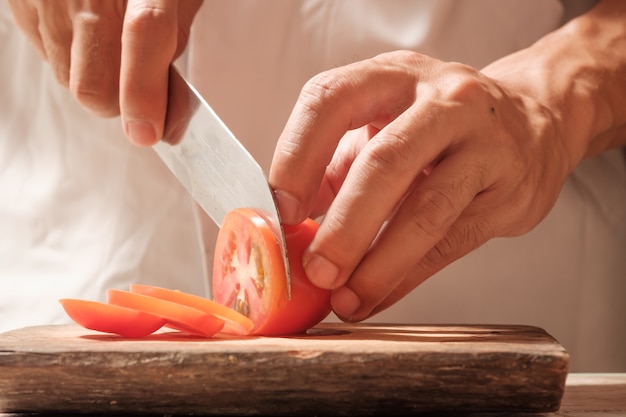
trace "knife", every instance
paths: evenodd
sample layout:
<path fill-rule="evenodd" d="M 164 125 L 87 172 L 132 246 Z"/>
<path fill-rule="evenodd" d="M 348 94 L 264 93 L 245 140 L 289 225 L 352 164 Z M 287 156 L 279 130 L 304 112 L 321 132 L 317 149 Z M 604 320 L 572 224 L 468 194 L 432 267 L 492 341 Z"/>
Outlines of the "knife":
<path fill-rule="evenodd" d="M 217 225 L 221 226 L 226 213 L 235 208 L 246 207 L 257 209 L 270 225 L 280 246 L 286 273 L 288 294 L 290 298 L 290 273 L 284 234 L 273 193 L 270 187 L 266 176 L 259 164 L 233 134 L 191 84 L 171 65 L 169 74 L 168 103 L 163 140 L 152 147 L 195 200 Z"/>

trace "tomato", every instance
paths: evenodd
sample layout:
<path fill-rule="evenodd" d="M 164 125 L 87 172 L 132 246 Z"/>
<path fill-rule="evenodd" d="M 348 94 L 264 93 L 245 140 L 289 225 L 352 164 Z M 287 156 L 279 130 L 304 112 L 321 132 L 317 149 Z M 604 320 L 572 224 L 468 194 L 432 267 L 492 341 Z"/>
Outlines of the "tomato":
<path fill-rule="evenodd" d="M 297 226 L 284 226 L 291 276 L 291 298 L 288 291 L 285 271 L 280 247 L 271 227 L 259 212 L 248 208 L 239 208 L 228 213 L 221 226 L 216 245 L 213 275 L 213 300 L 169 289 L 146 285 L 131 285 L 130 291 L 111 289 L 107 291 L 109 304 L 73 299 L 60 300 L 68 315 L 76 322 L 86 328 L 133 338 L 146 336 L 165 326 L 210 338 L 219 332 L 236 334 L 279 335 L 300 333 L 320 322 L 330 313 L 330 291 L 318 288 L 310 282 L 302 266 L 302 255 L 317 231 L 318 224 L 310 218 Z"/>
<path fill-rule="evenodd" d="M 166 323 L 165 325 L 192 334 L 207 337 L 211 337 L 224 328 L 225 321 L 213 315 L 191 307 L 174 302 L 146 295 L 114 289 L 109 289 L 107 292 L 109 303 L 115 305 L 126 307 L 152 314 L 165 319 Z"/>
<path fill-rule="evenodd" d="M 130 289 L 131 292 L 147 295 L 188 306 L 216 316 L 225 321 L 223 332 L 232 334 L 243 335 L 249 334 L 253 330 L 254 324 L 249 318 L 238 312 L 215 302 L 210 299 L 178 291 L 149 285 L 131 284 Z"/>
<path fill-rule="evenodd" d="M 63 299 L 59 300 L 68 316 L 78 324 L 88 329 L 108 333 L 118 334 L 118 335 L 129 338 L 140 338 L 151 334 L 163 326 L 166 321 L 162 318 L 158 316 L 144 312 L 124 307 L 87 300 L 73 299 Z"/>
<path fill-rule="evenodd" d="M 296 226 L 284 226 L 291 276 L 291 300 L 289 298 L 283 261 L 279 244 L 268 222 L 255 210 L 247 208 L 238 208 L 227 213 L 219 232 L 216 243 L 212 283 L 213 297 L 216 302 L 229 307 L 249 317 L 255 325 L 251 334 L 262 335 L 280 335 L 300 333 L 320 322 L 330 313 L 330 291 L 314 286 L 307 277 L 302 265 L 302 258 L 304 251 L 313 238 L 319 225 L 311 218 Z"/>

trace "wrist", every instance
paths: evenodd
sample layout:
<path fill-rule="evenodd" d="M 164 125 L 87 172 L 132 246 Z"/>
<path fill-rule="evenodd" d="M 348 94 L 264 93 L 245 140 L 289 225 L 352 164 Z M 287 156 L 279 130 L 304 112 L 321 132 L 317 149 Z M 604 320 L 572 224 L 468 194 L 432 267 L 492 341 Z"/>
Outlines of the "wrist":
<path fill-rule="evenodd" d="M 573 20 L 561 28 L 549 34 L 528 48 L 506 57 L 483 69 L 485 74 L 498 80 L 502 85 L 536 101 L 550 114 L 558 136 L 562 141 L 569 157 L 570 170 L 584 158 L 595 155 L 609 148 L 626 144 L 626 25 L 626 2 L 606 0 L 587 13 Z"/>

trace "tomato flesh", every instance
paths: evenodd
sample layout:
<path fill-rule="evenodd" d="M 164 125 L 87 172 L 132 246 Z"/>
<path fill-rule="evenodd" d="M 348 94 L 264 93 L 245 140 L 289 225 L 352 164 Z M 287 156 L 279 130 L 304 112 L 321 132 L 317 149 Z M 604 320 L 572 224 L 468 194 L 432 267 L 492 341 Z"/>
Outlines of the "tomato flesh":
<path fill-rule="evenodd" d="M 107 294 L 109 303 L 149 313 L 162 318 L 166 321 L 166 326 L 195 335 L 206 337 L 212 337 L 224 327 L 224 320 L 195 308 L 147 295 L 114 289 L 108 289 Z"/>
<path fill-rule="evenodd" d="M 149 335 L 162 327 L 167 322 L 163 318 L 149 313 L 129 308 L 87 300 L 75 299 L 61 299 L 59 301 L 70 318 L 78 324 L 88 329 L 106 333 L 116 334 L 128 338 L 141 338 Z"/>
<path fill-rule="evenodd" d="M 258 324 L 266 321 L 272 306 L 277 303 L 282 291 L 286 291 L 286 287 L 277 281 L 285 276 L 281 254 L 267 249 L 277 245 L 275 236 L 264 221 L 254 211 L 247 209 L 239 209 L 228 213 L 221 226 L 217 242 L 214 262 L 213 291 L 215 301 L 229 307 L 250 318 L 258 329 Z M 273 292 L 265 292 L 265 289 L 273 286 Z"/>
<path fill-rule="evenodd" d="M 251 334 L 262 335 L 282 335 L 302 332 L 323 320 L 330 312 L 330 291 L 318 288 L 310 282 L 302 266 L 302 255 L 318 229 L 318 224 L 310 218 L 297 226 L 284 226 L 291 276 L 291 300 L 289 297 L 283 260 L 279 244 L 269 224 L 256 210 L 245 208 L 230 210 L 223 221 L 216 243 L 213 274 L 213 297 L 215 301 L 229 307 L 250 318 L 254 324 Z"/>
<path fill-rule="evenodd" d="M 168 289 L 149 285 L 131 284 L 130 288 L 130 292 L 151 296 L 197 309 L 206 313 L 214 315 L 221 319 L 225 322 L 222 332 L 237 335 L 245 335 L 250 333 L 254 325 L 250 319 L 234 310 L 217 303 L 209 299 L 175 290 Z"/>

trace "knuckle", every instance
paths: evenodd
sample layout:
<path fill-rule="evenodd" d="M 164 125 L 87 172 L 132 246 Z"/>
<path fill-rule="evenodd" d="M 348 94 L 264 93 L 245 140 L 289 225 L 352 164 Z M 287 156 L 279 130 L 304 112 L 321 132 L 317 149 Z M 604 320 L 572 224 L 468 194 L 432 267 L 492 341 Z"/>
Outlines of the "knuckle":
<path fill-rule="evenodd" d="M 119 102 L 117 94 L 114 94 L 111 89 L 103 88 L 94 88 L 93 86 L 77 85 L 73 84 L 71 90 L 76 100 L 83 106 L 99 116 L 106 117 L 113 117 L 119 115 Z"/>
<path fill-rule="evenodd" d="M 426 270 L 429 274 L 440 269 L 447 264 L 451 263 L 450 257 L 447 253 L 446 248 L 449 244 L 447 238 L 443 238 L 424 256 L 420 262 L 422 268 Z"/>
<path fill-rule="evenodd" d="M 517 192 L 511 195 L 509 201 L 501 205 L 506 209 L 506 219 L 508 219 L 506 227 L 503 227 L 502 234 L 510 237 L 523 235 L 529 232 L 546 217 L 555 201 L 555 200 L 549 205 L 537 204 L 536 193 L 535 195 L 536 188 L 531 189 L 530 186 L 524 186 L 529 189 L 525 192 L 522 187 L 518 187 Z"/>
<path fill-rule="evenodd" d="M 165 10 L 151 5 L 143 5 L 130 8 L 126 11 L 124 25 L 124 31 L 127 32 L 136 33 L 157 31 L 167 29 L 171 25 L 172 21 Z"/>
<path fill-rule="evenodd" d="M 76 47 L 79 52 L 73 58 L 70 76 L 70 90 L 75 99 L 84 107 L 96 115 L 104 117 L 112 117 L 119 114 L 119 76 L 121 53 L 121 46 L 119 42 L 119 33 L 121 29 L 122 19 L 120 12 L 113 4 L 103 4 L 90 9 L 84 9 L 75 15 L 75 25 L 77 33 L 77 42 Z"/>
<path fill-rule="evenodd" d="M 486 217 L 473 217 L 456 225 L 446 236 L 442 241 L 441 249 L 447 256 L 446 260 L 451 261 L 456 259 L 473 249 L 477 248 L 491 239 L 495 236 L 495 230 L 491 221 Z"/>
<path fill-rule="evenodd" d="M 378 173 L 389 175 L 389 172 L 413 172 L 411 168 L 414 162 L 412 144 L 409 135 L 402 131 L 390 129 L 383 134 L 380 134 L 373 140 L 369 142 L 368 152 L 364 154 L 364 160 L 368 167 Z"/>
<path fill-rule="evenodd" d="M 446 236 L 435 245 L 427 253 L 420 261 L 419 264 L 420 270 L 425 271 L 428 276 L 433 274 L 455 261 L 458 257 L 454 255 L 454 250 L 457 246 L 456 243 L 457 239 Z"/>
<path fill-rule="evenodd" d="M 482 162 L 477 160 L 473 161 L 469 160 L 463 164 L 460 170 L 460 174 L 456 182 L 451 183 L 452 189 L 467 198 L 472 198 L 485 189 L 487 182 L 487 176 L 486 167 Z"/>
<path fill-rule="evenodd" d="M 442 238 L 437 243 L 427 254 L 421 261 L 422 266 L 427 270 L 432 271 L 436 271 L 455 261 L 471 251 L 479 247 L 494 237 L 495 237 L 495 231 L 492 223 L 488 218 L 479 217 L 463 222 L 450 229 L 448 233 Z"/>
<path fill-rule="evenodd" d="M 109 67 L 104 65 L 98 70 L 89 67 L 84 70 L 72 75 L 70 82 L 70 90 L 75 98 L 80 104 L 96 114 L 105 117 L 113 117 L 119 115 L 119 89 L 118 78 L 112 74 L 101 73 L 104 71 L 114 71 L 118 70 L 118 66 Z"/>
<path fill-rule="evenodd" d="M 487 218 L 480 217 L 474 220 L 470 226 L 472 226 L 466 229 L 466 233 L 464 241 L 469 242 L 472 246 L 472 248 L 476 248 L 490 240 L 496 236 L 496 232 L 493 223 Z"/>
<path fill-rule="evenodd" d="M 314 113 L 319 113 L 329 103 L 336 102 L 341 94 L 342 87 L 341 82 L 337 78 L 332 75 L 332 71 L 327 71 L 316 75 L 307 81 L 303 87 L 300 94 L 300 103 L 309 109 Z"/>
<path fill-rule="evenodd" d="M 457 99 L 460 101 L 466 98 L 473 97 L 484 92 L 484 87 L 483 83 L 476 78 L 471 76 L 462 76 L 455 78 L 454 82 L 450 84 L 450 94 L 453 99 Z"/>
<path fill-rule="evenodd" d="M 481 74 L 475 69 L 469 66 L 461 64 L 449 64 L 453 66 L 453 72 L 456 76 L 451 77 L 447 80 L 446 89 L 446 93 L 450 100 L 460 102 L 491 102 L 493 95 L 493 88 L 488 82 L 486 77 Z"/>
<path fill-rule="evenodd" d="M 439 239 L 458 216 L 457 204 L 454 198 L 447 193 L 449 192 L 436 188 L 431 188 L 420 191 L 416 200 L 413 204 L 409 205 L 409 224 L 414 234 L 431 239 Z"/>
<path fill-rule="evenodd" d="M 375 60 L 383 64 L 396 66 L 399 65 L 409 68 L 422 67 L 427 65 L 429 58 L 428 56 L 418 52 L 410 50 L 401 50 L 380 53 L 373 58 Z"/>
<path fill-rule="evenodd" d="M 323 220 L 323 236 L 322 234 L 324 243 L 319 248 L 323 250 L 325 256 L 341 268 L 353 268 L 353 264 L 352 255 L 357 247 L 352 240 L 348 238 L 345 225 L 340 216 L 334 216 L 332 219 L 328 218 Z"/>

